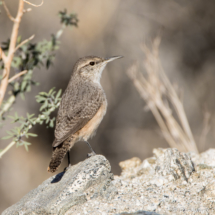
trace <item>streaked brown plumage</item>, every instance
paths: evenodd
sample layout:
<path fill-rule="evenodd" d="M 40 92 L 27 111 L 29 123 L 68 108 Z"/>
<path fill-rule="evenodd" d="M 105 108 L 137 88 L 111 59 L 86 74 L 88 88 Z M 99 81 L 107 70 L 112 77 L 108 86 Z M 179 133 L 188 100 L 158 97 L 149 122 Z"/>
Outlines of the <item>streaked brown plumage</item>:
<path fill-rule="evenodd" d="M 97 57 L 93 56 L 89 56 L 78 60 L 74 67 L 72 75 L 68 85 L 62 97 L 61 103 L 59 109 L 56 122 L 55 135 L 55 139 L 53 143 L 53 151 L 50 163 L 48 169 L 49 172 L 55 172 L 60 165 L 65 155 L 73 146 L 76 142 L 82 140 L 87 141 L 91 137 L 92 137 L 98 127 L 106 112 L 107 104 L 105 93 L 100 84 L 100 78 L 103 70 L 108 62 L 120 58 L 121 56 L 104 59 Z"/>

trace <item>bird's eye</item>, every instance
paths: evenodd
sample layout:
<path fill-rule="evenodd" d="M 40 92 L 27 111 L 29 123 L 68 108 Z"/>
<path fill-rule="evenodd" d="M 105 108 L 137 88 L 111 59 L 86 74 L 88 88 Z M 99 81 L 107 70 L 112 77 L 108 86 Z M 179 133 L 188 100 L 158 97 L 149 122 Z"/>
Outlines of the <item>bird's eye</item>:
<path fill-rule="evenodd" d="M 91 67 L 92 66 L 95 65 L 95 62 L 91 61 L 93 62 L 90 62 Z"/>

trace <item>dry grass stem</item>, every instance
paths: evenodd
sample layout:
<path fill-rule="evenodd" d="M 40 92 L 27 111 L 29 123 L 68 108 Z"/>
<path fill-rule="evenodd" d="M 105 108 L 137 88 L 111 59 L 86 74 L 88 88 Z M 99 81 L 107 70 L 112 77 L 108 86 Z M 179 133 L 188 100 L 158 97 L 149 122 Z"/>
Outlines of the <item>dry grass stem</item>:
<path fill-rule="evenodd" d="M 203 123 L 203 127 L 202 132 L 200 136 L 200 140 L 201 148 L 204 152 L 205 147 L 206 139 L 209 132 L 211 128 L 211 113 L 205 108 L 203 115 L 204 116 Z"/>
<path fill-rule="evenodd" d="M 183 105 L 181 101 L 174 88 L 170 82 L 162 68 L 159 58 L 159 49 L 160 39 L 159 37 L 154 40 L 151 50 L 143 44 L 142 48 L 144 53 L 146 57 L 144 64 L 146 75 L 143 75 L 138 69 L 136 63 L 128 70 L 128 74 L 142 98 L 145 100 L 149 108 L 152 112 L 160 127 L 163 135 L 171 147 L 177 148 L 181 151 L 193 151 L 198 153 L 198 150 L 190 128 L 184 109 Z M 176 113 L 179 119 L 179 123 L 173 115 L 173 113 Z"/>

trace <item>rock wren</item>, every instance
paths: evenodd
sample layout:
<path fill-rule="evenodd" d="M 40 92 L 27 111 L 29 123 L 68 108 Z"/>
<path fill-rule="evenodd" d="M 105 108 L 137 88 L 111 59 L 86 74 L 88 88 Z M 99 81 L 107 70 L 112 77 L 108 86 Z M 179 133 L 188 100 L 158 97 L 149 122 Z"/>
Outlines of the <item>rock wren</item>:
<path fill-rule="evenodd" d="M 86 141 L 88 144 L 90 146 L 87 140 L 94 135 L 96 130 L 101 122 L 106 112 L 107 104 L 106 96 L 100 82 L 101 75 L 107 63 L 120 58 L 123 56 L 118 56 L 105 59 L 99 57 L 91 56 L 79 59 L 74 66 L 70 81 L 62 97 L 56 121 L 55 135 L 55 139 L 52 145 L 53 151 L 50 163 L 48 169 L 49 172 L 55 172 L 60 165 L 63 159 L 66 154 L 73 146 L 77 142 L 81 140 Z"/>

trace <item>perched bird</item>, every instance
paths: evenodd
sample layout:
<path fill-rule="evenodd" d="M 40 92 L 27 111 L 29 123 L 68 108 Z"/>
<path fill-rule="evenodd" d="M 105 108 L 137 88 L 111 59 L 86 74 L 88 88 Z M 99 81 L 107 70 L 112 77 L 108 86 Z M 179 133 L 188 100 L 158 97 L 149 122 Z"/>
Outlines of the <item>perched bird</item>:
<path fill-rule="evenodd" d="M 111 57 L 106 59 L 94 56 L 89 56 L 79 59 L 74 66 L 70 81 L 62 97 L 56 121 L 55 135 L 55 139 L 52 145 L 53 151 L 50 163 L 48 169 L 49 172 L 55 172 L 60 165 L 63 159 L 66 154 L 73 146 L 77 142 L 82 140 L 86 142 L 91 149 L 93 154 L 95 154 L 87 140 L 94 135 L 96 130 L 101 122 L 106 112 L 107 104 L 106 96 L 104 91 L 100 83 L 101 74 L 108 62 L 121 58 L 122 56 Z M 68 152 L 68 160 L 70 164 L 70 162 Z"/>

